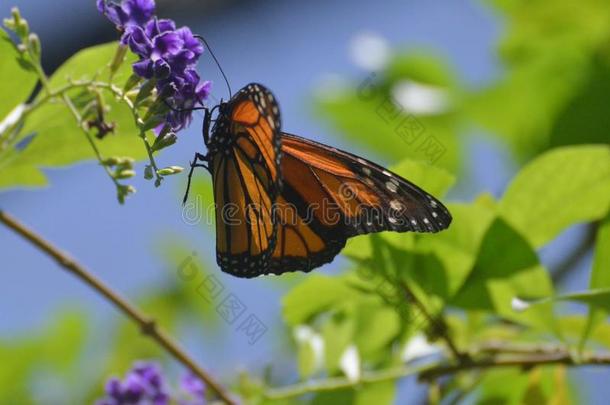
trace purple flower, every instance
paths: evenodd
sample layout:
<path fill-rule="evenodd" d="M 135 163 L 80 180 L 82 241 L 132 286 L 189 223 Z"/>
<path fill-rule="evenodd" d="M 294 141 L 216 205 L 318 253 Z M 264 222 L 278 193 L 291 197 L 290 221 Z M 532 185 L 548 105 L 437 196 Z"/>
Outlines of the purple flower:
<path fill-rule="evenodd" d="M 122 381 L 119 378 L 113 377 L 108 380 L 105 386 L 106 397 L 96 403 L 96 405 L 146 405 L 150 404 L 159 405 L 168 405 L 170 397 L 165 390 L 164 379 L 158 366 L 152 363 L 139 362 L 135 364 Z"/>
<path fill-rule="evenodd" d="M 120 4 L 107 0 L 97 0 L 97 7 L 100 13 L 104 14 L 123 33 L 120 41 L 126 45 L 132 33 L 134 28 L 145 25 L 153 17 L 155 9 L 155 4 L 154 0 L 123 0 Z"/>
<path fill-rule="evenodd" d="M 188 373 L 181 379 L 180 386 L 182 392 L 186 395 L 188 399 L 185 399 L 179 402 L 180 405 L 205 405 L 206 402 L 205 397 L 205 384 L 196 376 L 191 373 Z"/>
<path fill-rule="evenodd" d="M 174 398 L 166 389 L 165 380 L 158 365 L 148 362 L 137 362 L 122 380 L 116 377 L 110 377 L 105 386 L 106 397 L 97 401 L 95 405 L 167 405 L 172 402 L 181 405 L 206 405 L 205 397 L 206 389 L 205 384 L 193 374 L 189 373 L 181 379 L 179 390 L 174 393 Z"/>
<path fill-rule="evenodd" d="M 98 0 L 98 9 L 110 19 L 123 33 L 121 39 L 122 43 L 128 45 L 132 52 L 139 56 L 139 60 L 132 65 L 134 73 L 147 80 L 156 79 L 157 94 L 166 96 L 162 101 L 172 105 L 172 110 L 167 114 L 166 122 L 174 132 L 187 126 L 191 120 L 191 109 L 203 104 L 210 94 L 211 82 L 201 80 L 195 69 L 199 57 L 203 54 L 204 48 L 188 27 L 176 28 L 175 23 L 168 19 L 159 19 L 154 16 L 154 0 L 124 0 L 119 4 L 111 3 L 106 0 Z"/>

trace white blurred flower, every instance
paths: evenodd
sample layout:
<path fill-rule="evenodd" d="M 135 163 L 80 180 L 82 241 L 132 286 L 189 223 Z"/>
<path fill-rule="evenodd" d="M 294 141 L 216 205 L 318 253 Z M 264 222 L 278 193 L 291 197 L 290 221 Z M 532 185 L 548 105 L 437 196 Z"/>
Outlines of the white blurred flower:
<path fill-rule="evenodd" d="M 341 357 L 340 362 L 340 368 L 349 380 L 353 382 L 359 380 L 361 375 L 360 357 L 357 349 L 355 345 L 351 345 L 346 348 Z"/>
<path fill-rule="evenodd" d="M 298 325 L 294 330 L 294 336 L 296 341 L 300 344 L 306 344 L 310 346 L 312 350 L 314 359 L 314 363 L 313 370 L 319 370 L 323 367 L 324 363 L 324 355 L 325 347 L 323 338 L 316 332 L 310 327 L 306 325 Z"/>
<path fill-rule="evenodd" d="M 442 350 L 437 346 L 431 345 L 427 340 L 422 334 L 419 334 L 414 336 L 408 341 L 403 350 L 401 357 L 404 362 L 409 362 L 416 359 L 440 353 Z"/>
<path fill-rule="evenodd" d="M 511 306 L 514 311 L 518 312 L 522 312 L 526 310 L 530 307 L 530 303 L 521 299 L 517 297 L 513 297 L 511 301 Z"/>
<path fill-rule="evenodd" d="M 405 112 L 420 115 L 430 115 L 444 113 L 449 108 L 449 101 L 447 92 L 444 88 L 423 84 L 408 80 L 404 80 L 396 84 L 392 90 L 392 94 L 394 98 L 399 105 Z"/>
<path fill-rule="evenodd" d="M 309 341 L 315 332 L 314 332 L 312 328 L 307 325 L 297 325 L 299 326 L 295 327 L 293 332 L 294 334 L 295 340 L 300 343 L 303 343 Z"/>
<path fill-rule="evenodd" d="M 350 55 L 354 63 L 359 67 L 369 71 L 377 71 L 383 69 L 390 58 L 390 48 L 386 40 L 378 34 L 367 31 L 359 33 L 352 38 L 349 48 Z"/>
<path fill-rule="evenodd" d="M 25 104 L 19 104 L 6 116 L 4 120 L 0 122 L 0 134 L 4 133 L 7 129 L 15 124 L 20 118 L 25 109 Z"/>

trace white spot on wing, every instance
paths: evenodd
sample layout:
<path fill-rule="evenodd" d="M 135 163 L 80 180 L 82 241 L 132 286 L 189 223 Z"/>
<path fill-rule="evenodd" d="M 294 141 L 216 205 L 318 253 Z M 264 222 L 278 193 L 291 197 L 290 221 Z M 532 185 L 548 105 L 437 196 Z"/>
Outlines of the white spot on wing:
<path fill-rule="evenodd" d="M 397 185 L 393 182 L 389 181 L 385 183 L 387 189 L 392 192 L 395 193 L 397 192 Z"/>
<path fill-rule="evenodd" d="M 401 210 L 403 206 L 398 200 L 392 200 L 390 203 L 391 208 L 395 210 Z"/>

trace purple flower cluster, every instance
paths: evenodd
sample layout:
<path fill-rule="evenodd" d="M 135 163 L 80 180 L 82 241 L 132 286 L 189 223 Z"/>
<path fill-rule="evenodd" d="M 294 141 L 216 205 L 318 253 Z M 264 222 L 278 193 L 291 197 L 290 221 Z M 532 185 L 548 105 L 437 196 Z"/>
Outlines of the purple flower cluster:
<path fill-rule="evenodd" d="M 174 400 L 181 405 L 205 405 L 205 384 L 195 376 L 188 374 L 181 380 L 180 391 L 172 397 L 167 389 L 165 381 L 160 369 L 155 363 L 137 362 L 122 380 L 113 376 L 107 382 L 105 388 L 106 397 L 96 402 L 96 405 L 169 405 Z"/>
<path fill-rule="evenodd" d="M 133 65 L 134 73 L 147 80 L 155 80 L 157 90 L 174 109 L 168 113 L 167 123 L 175 132 L 189 125 L 191 118 L 191 109 L 201 104 L 210 94 L 211 82 L 201 80 L 195 69 L 198 60 L 205 49 L 188 27 L 176 28 L 174 21 L 167 19 L 158 19 L 154 16 L 155 8 L 154 0 L 122 0 L 120 4 L 105 0 L 97 0 L 98 10 L 109 18 L 122 33 L 121 42 L 139 56 L 139 60 Z"/>

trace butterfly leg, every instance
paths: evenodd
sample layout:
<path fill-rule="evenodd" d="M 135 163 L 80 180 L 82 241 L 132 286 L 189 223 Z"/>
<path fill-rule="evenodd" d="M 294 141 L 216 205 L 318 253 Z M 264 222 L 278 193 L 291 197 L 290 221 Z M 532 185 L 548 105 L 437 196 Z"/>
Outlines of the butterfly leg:
<path fill-rule="evenodd" d="M 209 171 L 208 165 L 204 163 L 199 162 L 207 162 L 208 160 L 207 156 L 203 155 L 199 153 L 195 153 L 195 155 L 192 162 L 190 162 L 190 170 L 188 176 L 187 186 L 183 200 L 183 206 L 188 199 L 188 195 L 190 190 L 192 176 L 195 168 L 198 167 L 202 167 Z"/>

